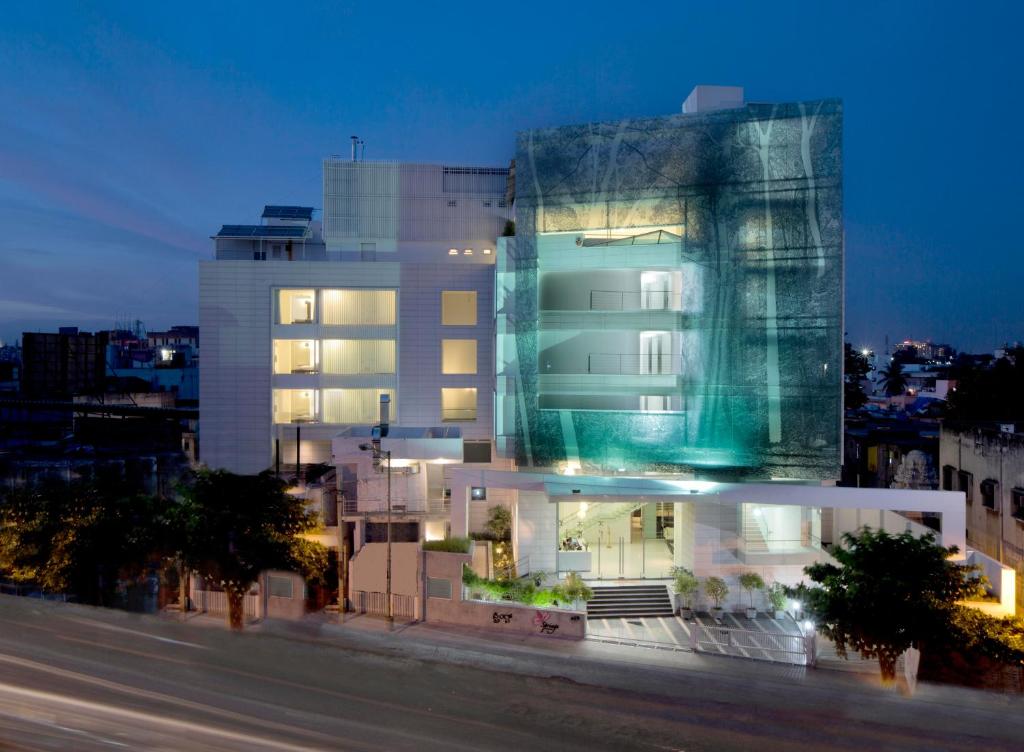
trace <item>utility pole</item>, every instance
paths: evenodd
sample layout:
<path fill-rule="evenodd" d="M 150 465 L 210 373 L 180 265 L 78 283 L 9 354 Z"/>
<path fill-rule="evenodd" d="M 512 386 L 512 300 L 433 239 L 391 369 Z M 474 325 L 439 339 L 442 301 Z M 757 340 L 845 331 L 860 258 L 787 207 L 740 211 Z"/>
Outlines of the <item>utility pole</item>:
<path fill-rule="evenodd" d="M 393 630 L 394 618 L 392 599 L 392 523 L 391 516 L 392 510 L 391 487 L 391 450 L 385 452 L 387 459 L 387 521 L 386 586 L 387 618 L 389 630 Z"/>

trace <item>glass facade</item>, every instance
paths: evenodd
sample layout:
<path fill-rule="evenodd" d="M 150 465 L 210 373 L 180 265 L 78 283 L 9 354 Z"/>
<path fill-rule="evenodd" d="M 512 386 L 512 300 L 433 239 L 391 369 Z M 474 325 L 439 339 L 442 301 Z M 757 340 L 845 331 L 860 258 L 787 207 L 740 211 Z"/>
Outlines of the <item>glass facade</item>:
<path fill-rule="evenodd" d="M 620 471 L 686 473 L 717 479 L 838 478 L 841 442 L 842 264 L 841 104 L 835 100 L 783 105 L 749 105 L 733 110 L 528 131 L 519 134 L 516 158 L 516 236 L 499 242 L 496 307 L 498 334 L 497 432 L 520 466 L 600 473 Z"/>

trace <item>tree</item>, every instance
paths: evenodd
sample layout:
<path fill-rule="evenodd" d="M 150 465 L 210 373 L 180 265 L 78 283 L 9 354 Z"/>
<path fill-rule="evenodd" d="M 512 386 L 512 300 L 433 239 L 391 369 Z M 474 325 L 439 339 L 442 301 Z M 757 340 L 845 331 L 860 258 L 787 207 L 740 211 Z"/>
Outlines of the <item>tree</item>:
<path fill-rule="evenodd" d="M 848 341 L 844 346 L 844 404 L 846 409 L 858 409 L 867 403 L 867 397 L 863 390 L 862 381 L 867 378 L 871 368 L 866 355 L 854 349 Z"/>
<path fill-rule="evenodd" d="M 140 492 L 120 479 L 101 478 L 94 481 L 65 482 L 53 480 L 9 491 L 0 504 L 0 566 L 13 580 L 34 584 L 48 591 L 74 595 L 79 601 L 99 605 L 113 605 L 118 577 L 140 573 L 158 556 L 165 531 L 160 499 Z"/>
<path fill-rule="evenodd" d="M 704 591 L 707 596 L 713 600 L 715 604 L 715 608 L 721 608 L 721 602 L 728 596 L 729 590 L 727 583 L 722 578 L 715 576 L 709 576 L 704 583 Z"/>
<path fill-rule="evenodd" d="M 185 564 L 205 578 L 223 587 L 227 595 L 229 609 L 228 622 L 232 629 L 241 630 L 243 622 L 243 597 L 262 570 L 275 568 L 293 570 L 307 577 L 320 577 L 327 566 L 326 548 L 300 536 L 318 527 L 317 514 L 307 511 L 304 501 L 286 492 L 284 483 L 267 471 L 255 476 L 236 475 L 225 471 L 200 471 L 181 490 L 181 497 L 173 511 L 173 528 L 179 536 L 178 546 Z"/>
<path fill-rule="evenodd" d="M 956 388 L 950 391 L 947 404 L 947 416 L 954 419 L 974 421 L 1003 421 L 1007 422 L 1024 420 L 1024 348 L 1009 349 L 1009 357 L 997 359 L 989 366 L 979 365 L 971 362 L 966 358 L 960 358 L 951 375 L 956 381 Z"/>
<path fill-rule="evenodd" d="M 760 575 L 755 572 L 745 572 L 738 577 L 738 581 L 741 587 L 748 592 L 750 600 L 750 607 L 753 608 L 754 606 L 753 602 L 754 592 L 759 591 L 764 589 L 765 585 L 764 581 Z"/>
<path fill-rule="evenodd" d="M 511 540 L 511 535 L 512 515 L 510 509 L 504 505 L 498 505 L 491 508 L 486 525 L 487 530 L 498 540 L 502 541 Z"/>
<path fill-rule="evenodd" d="M 890 364 L 887 368 L 881 370 L 879 373 L 883 381 L 883 385 L 887 395 L 892 396 L 903 394 L 907 388 L 907 382 L 902 363 L 894 360 Z"/>
<path fill-rule="evenodd" d="M 812 616 L 822 632 L 835 643 L 838 654 L 845 657 L 848 650 L 858 651 L 865 659 L 877 658 L 883 680 L 895 678 L 895 661 L 908 648 L 947 634 L 959 600 L 976 595 L 980 582 L 971 576 L 975 568 L 954 563 L 947 558 L 958 551 L 955 547 L 943 548 L 930 533 L 918 538 L 908 531 L 898 536 L 865 528 L 855 535 L 848 533 L 843 536 L 843 544 L 835 546 L 830 552 L 838 564 L 820 563 L 805 567 L 804 571 L 818 587 L 802 585 L 790 593 L 804 603 L 804 610 Z"/>

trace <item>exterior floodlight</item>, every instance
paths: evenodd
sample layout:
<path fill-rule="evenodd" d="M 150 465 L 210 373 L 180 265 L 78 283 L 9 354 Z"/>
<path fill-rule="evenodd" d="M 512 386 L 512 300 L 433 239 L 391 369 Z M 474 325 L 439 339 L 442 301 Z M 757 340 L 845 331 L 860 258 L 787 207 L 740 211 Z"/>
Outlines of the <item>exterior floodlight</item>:
<path fill-rule="evenodd" d="M 373 448 L 372 444 L 365 443 L 361 444 L 360 444 L 358 448 L 363 451 L 372 451 L 374 447 Z"/>

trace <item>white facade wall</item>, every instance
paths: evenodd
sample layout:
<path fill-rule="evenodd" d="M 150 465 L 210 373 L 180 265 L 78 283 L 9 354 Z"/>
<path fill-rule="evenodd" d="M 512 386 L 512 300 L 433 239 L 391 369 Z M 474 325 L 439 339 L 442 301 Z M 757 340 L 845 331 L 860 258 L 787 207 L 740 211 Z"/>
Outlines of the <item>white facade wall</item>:
<path fill-rule="evenodd" d="M 253 474 L 269 468 L 273 461 L 274 430 L 271 413 L 273 378 L 272 370 L 273 290 L 278 287 L 391 287 L 398 288 L 399 266 L 392 263 L 346 263 L 218 260 L 200 263 L 200 326 L 204 339 L 204 352 L 200 364 L 200 403 L 202 410 L 200 425 L 201 459 L 208 467 Z M 311 424 L 302 426 L 302 462 L 316 462 L 329 458 L 329 439 L 339 429 Z M 282 462 L 294 463 L 294 427 L 284 426 L 279 433 L 287 440 L 282 448 Z"/>

